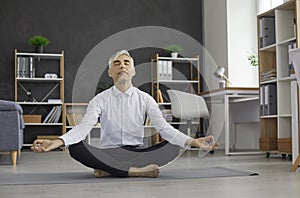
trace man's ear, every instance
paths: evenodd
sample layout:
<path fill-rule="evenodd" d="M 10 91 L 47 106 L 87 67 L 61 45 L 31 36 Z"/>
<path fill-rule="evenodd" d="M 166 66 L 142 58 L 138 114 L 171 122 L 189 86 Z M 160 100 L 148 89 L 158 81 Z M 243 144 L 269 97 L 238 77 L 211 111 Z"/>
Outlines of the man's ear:
<path fill-rule="evenodd" d="M 110 74 L 110 69 L 108 69 L 108 73 L 109 77 L 112 77 L 111 72 Z"/>
<path fill-rule="evenodd" d="M 132 70 L 132 76 L 135 76 L 136 75 L 136 71 L 134 66 Z"/>

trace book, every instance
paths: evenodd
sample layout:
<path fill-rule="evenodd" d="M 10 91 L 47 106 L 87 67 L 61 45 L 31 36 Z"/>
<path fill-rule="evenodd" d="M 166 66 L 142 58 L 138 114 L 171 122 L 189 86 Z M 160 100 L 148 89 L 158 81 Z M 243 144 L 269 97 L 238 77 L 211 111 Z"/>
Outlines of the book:
<path fill-rule="evenodd" d="M 61 115 L 61 106 L 59 106 L 58 105 L 57 110 L 54 117 L 53 122 L 54 123 L 58 123 L 59 119 Z"/>
<path fill-rule="evenodd" d="M 60 99 L 48 99 L 48 103 L 62 103 L 62 100 Z"/>
<path fill-rule="evenodd" d="M 59 106 L 54 106 L 48 114 L 44 120 L 43 123 L 56 123 L 58 122 L 61 115 L 61 108 L 63 107 Z"/>
<path fill-rule="evenodd" d="M 43 123 L 48 123 L 48 121 L 55 110 L 56 108 L 56 107 L 55 105 L 47 115 L 43 121 Z"/>
<path fill-rule="evenodd" d="M 83 117 L 84 116 L 80 113 L 68 113 L 67 116 L 67 120 L 69 124 L 69 126 L 74 126 L 78 125 L 81 121 Z"/>

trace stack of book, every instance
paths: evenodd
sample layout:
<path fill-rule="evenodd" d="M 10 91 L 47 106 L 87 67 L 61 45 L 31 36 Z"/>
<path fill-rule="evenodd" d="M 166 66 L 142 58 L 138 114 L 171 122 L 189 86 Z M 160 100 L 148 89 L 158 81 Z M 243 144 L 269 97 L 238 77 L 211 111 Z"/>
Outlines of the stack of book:
<path fill-rule="evenodd" d="M 69 113 L 66 115 L 69 126 L 74 126 L 78 125 L 81 121 L 83 117 L 84 116 L 80 113 Z"/>
<path fill-rule="evenodd" d="M 35 76 L 35 70 L 34 61 L 33 57 L 17 57 L 17 77 L 22 78 L 34 78 Z"/>
<path fill-rule="evenodd" d="M 271 69 L 271 70 L 264 72 L 261 73 L 261 82 L 267 81 L 271 80 L 276 79 L 277 75 L 276 69 Z"/>
<path fill-rule="evenodd" d="M 50 112 L 48 114 L 43 121 L 43 123 L 58 123 L 59 119 L 61 115 L 61 106 L 54 106 Z"/>

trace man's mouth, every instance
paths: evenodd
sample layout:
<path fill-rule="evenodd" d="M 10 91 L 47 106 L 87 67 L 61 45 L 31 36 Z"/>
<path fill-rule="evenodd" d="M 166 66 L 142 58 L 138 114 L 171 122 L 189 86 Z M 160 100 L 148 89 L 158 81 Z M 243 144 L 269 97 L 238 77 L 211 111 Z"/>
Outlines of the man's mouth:
<path fill-rule="evenodd" d="M 122 74 L 128 74 L 128 72 L 124 71 L 122 71 L 118 73 L 119 75 Z"/>

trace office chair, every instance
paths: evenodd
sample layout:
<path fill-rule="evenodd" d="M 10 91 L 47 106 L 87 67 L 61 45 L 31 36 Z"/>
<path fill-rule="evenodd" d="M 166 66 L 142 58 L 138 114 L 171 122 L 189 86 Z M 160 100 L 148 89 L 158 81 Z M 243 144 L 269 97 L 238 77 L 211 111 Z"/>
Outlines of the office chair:
<path fill-rule="evenodd" d="M 170 98 L 171 104 L 172 115 L 177 118 L 188 121 L 187 122 L 187 135 L 191 137 L 192 121 L 193 119 L 198 118 L 208 119 L 210 116 L 205 100 L 200 96 L 193 94 L 180 91 L 176 90 L 167 90 L 167 92 Z"/>

